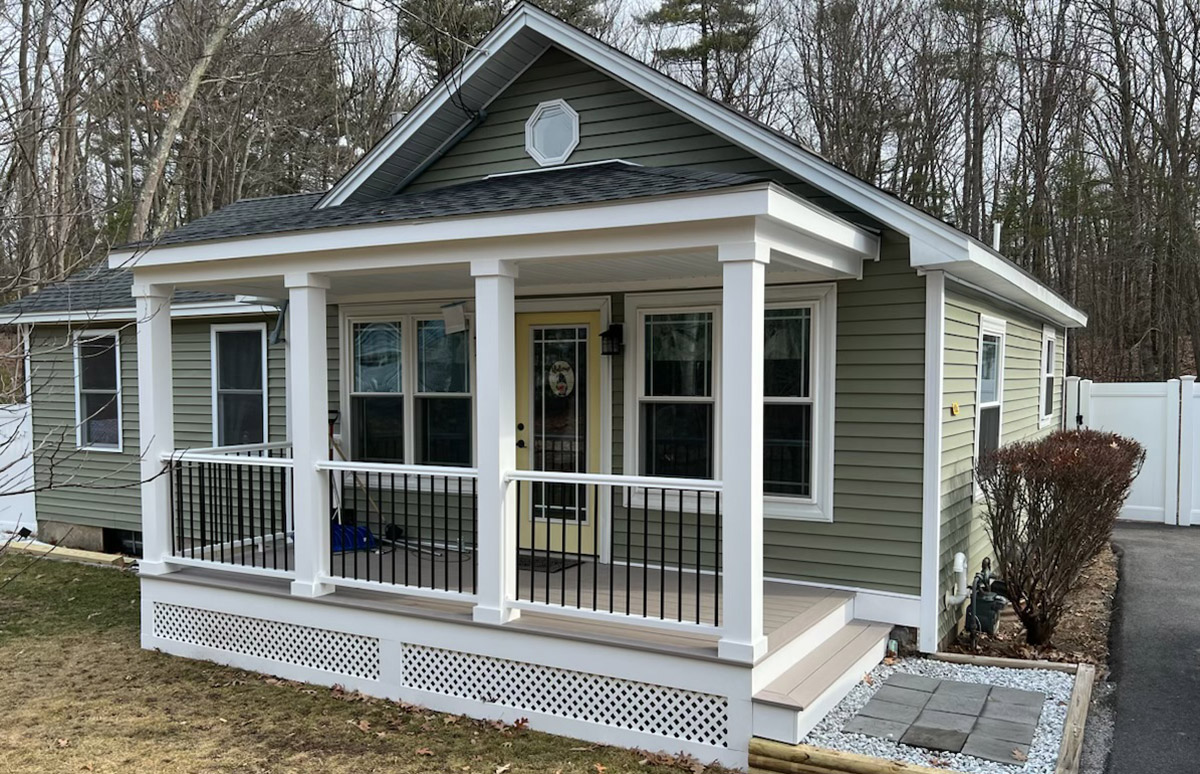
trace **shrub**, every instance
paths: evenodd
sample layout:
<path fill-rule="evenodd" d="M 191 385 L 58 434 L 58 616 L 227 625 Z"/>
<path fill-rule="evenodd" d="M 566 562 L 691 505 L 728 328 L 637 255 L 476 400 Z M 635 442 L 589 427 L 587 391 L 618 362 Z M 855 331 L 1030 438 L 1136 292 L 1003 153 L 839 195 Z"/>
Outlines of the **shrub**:
<path fill-rule="evenodd" d="M 1039 440 L 1006 445 L 980 459 L 976 473 L 986 502 L 985 525 L 992 543 L 1000 576 L 1005 582 L 1015 611 L 1025 628 L 1029 645 L 1044 645 L 1050 640 L 1062 614 L 1065 600 L 1085 566 L 1109 543 L 1115 521 L 1144 460 L 1144 450 L 1136 441 L 1111 433 L 1089 430 L 1058 431 Z"/>

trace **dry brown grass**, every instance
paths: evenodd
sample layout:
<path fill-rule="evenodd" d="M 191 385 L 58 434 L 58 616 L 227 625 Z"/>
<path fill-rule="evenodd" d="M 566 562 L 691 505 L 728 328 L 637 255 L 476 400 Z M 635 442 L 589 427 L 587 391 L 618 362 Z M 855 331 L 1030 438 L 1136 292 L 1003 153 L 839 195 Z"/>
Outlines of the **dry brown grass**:
<path fill-rule="evenodd" d="M 495 725 L 317 687 L 291 683 L 233 669 L 141 650 L 138 645 L 137 580 L 131 573 L 45 561 L 0 592 L 0 662 L 9 667 L 0 697 L 0 768 L 8 772 L 96 772 L 166 774 L 201 772 L 294 772 L 340 774 L 431 772 L 586 772 L 593 773 L 704 771 L 692 761 L 665 758 L 649 761 L 638 752 L 599 746 L 508 726 Z M 11 575 L 20 565 L 11 561 L 0 573 Z"/>

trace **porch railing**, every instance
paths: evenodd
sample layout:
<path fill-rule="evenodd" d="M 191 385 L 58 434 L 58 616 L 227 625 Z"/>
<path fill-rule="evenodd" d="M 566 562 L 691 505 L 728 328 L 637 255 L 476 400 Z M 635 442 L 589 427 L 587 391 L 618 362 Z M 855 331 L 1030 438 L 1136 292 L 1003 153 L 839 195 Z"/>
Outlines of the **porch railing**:
<path fill-rule="evenodd" d="M 336 585 L 402 589 L 407 592 L 464 595 L 475 594 L 477 514 L 475 491 L 476 470 L 467 468 L 332 461 L 317 464 L 330 477 L 330 581 Z"/>
<path fill-rule="evenodd" d="M 552 608 L 630 618 L 662 624 L 719 627 L 721 623 L 721 487 L 720 481 L 540 471 L 511 471 L 505 481 L 516 490 L 518 545 L 523 546 L 517 561 L 517 607 Z"/>
<path fill-rule="evenodd" d="M 271 443 L 176 451 L 164 457 L 165 472 L 170 484 L 172 535 L 172 561 L 179 564 L 231 565 L 250 572 L 290 577 L 294 569 L 289 544 L 294 531 L 292 501 L 292 463 L 289 443 Z"/>

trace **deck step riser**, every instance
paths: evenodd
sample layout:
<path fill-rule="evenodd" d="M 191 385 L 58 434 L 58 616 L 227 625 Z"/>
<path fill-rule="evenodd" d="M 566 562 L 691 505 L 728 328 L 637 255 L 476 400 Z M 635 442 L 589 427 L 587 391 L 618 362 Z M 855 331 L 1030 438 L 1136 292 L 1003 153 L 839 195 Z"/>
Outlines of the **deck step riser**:
<path fill-rule="evenodd" d="M 809 654 L 850 622 L 854 618 L 853 601 L 852 597 L 844 602 L 802 633 L 774 652 L 753 667 L 753 693 L 760 691 Z"/>

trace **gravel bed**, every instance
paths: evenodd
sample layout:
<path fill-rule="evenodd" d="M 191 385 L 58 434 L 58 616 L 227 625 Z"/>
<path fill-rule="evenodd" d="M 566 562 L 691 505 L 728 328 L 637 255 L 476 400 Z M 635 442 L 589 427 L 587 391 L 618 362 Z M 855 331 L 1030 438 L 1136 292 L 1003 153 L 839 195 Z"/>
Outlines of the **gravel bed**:
<path fill-rule="evenodd" d="M 819 747 L 901 761 L 912 764 L 937 767 L 976 774 L 1054 774 L 1074 678 L 1073 674 L 1049 670 L 1016 669 L 955 664 L 919 658 L 899 660 L 891 665 L 882 664 L 870 673 L 871 681 L 861 681 L 801 742 Z M 1004 764 L 955 753 L 940 752 L 903 745 L 888 740 L 841 732 L 842 727 L 871 697 L 891 674 L 901 672 L 929 677 L 1044 692 L 1047 696 L 1026 763 Z"/>

